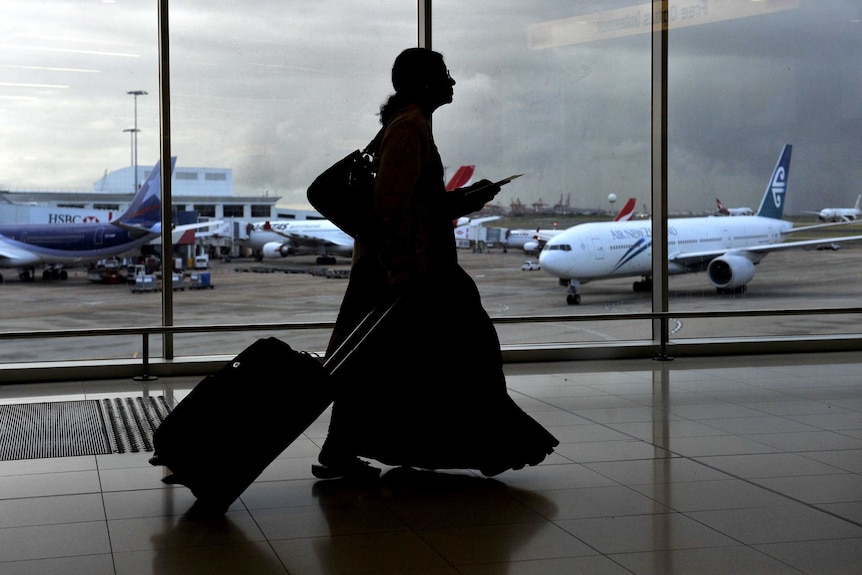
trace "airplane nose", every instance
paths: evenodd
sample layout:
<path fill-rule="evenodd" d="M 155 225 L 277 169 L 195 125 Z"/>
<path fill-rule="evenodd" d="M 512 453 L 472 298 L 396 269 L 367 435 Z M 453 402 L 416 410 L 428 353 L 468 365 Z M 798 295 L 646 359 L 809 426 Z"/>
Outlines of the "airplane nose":
<path fill-rule="evenodd" d="M 572 268 L 576 257 L 571 247 L 567 241 L 561 241 L 557 238 L 554 238 L 546 244 L 544 248 L 539 254 L 539 261 L 542 270 L 558 278 L 571 278 Z"/>
<path fill-rule="evenodd" d="M 560 254 L 553 251 L 545 249 L 539 253 L 539 262 L 542 270 L 552 275 L 556 275 L 560 273 L 559 259 L 557 256 Z"/>

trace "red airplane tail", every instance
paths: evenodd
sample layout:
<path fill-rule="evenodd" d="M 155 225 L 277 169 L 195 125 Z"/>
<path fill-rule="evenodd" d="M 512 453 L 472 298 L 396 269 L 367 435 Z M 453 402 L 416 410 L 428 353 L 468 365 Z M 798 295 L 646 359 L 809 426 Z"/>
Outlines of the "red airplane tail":
<path fill-rule="evenodd" d="M 460 166 L 448 183 L 446 185 L 446 190 L 451 191 L 464 186 L 472 179 L 475 168 L 475 165 L 463 165 L 465 166 Z"/>
<path fill-rule="evenodd" d="M 626 203 L 614 219 L 614 221 L 626 221 L 631 219 L 634 213 L 634 209 L 636 201 L 635 198 L 629 198 Z"/>

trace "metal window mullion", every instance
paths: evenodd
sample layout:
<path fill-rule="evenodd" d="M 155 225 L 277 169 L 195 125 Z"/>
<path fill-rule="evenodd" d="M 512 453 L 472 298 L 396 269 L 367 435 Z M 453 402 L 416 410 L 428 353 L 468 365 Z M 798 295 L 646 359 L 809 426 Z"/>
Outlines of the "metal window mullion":
<path fill-rule="evenodd" d="M 162 326 L 173 326 L 173 270 L 172 221 L 171 158 L 170 103 L 170 66 L 169 33 L 169 0 L 159 0 L 158 26 L 159 38 L 159 83 L 161 186 L 161 224 L 162 228 L 161 241 L 162 265 Z M 166 331 L 163 335 L 163 355 L 165 359 L 174 359 L 173 333 Z"/>
<path fill-rule="evenodd" d="M 652 12 L 653 19 L 651 61 L 652 65 L 651 132 L 652 271 L 653 275 L 652 294 L 652 312 L 669 312 L 668 288 L 667 161 L 667 116 L 668 12 L 668 0 L 653 0 Z M 659 345 L 660 351 L 658 359 L 667 359 L 666 347 L 669 339 L 668 317 L 660 317 L 652 320 L 652 339 Z"/>
<path fill-rule="evenodd" d="M 431 18 L 432 4 L 431 0 L 417 0 L 417 31 L 418 35 L 417 42 L 418 47 L 423 48 L 432 49 L 432 29 Z"/>

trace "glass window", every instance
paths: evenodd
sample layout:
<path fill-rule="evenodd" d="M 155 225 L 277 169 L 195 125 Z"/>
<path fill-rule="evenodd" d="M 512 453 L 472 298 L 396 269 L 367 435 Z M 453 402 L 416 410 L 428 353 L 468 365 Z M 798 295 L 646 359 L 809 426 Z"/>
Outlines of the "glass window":
<path fill-rule="evenodd" d="M 224 217 L 243 217 L 244 211 L 244 205 L 238 204 L 225 204 L 223 207 L 223 213 Z"/>
<path fill-rule="evenodd" d="M 856 195 L 849 183 L 857 180 L 861 165 L 849 150 L 858 148 L 862 133 L 847 127 L 862 124 L 862 107 L 857 96 L 858 76 L 848 58 L 838 56 L 860 50 L 860 8 L 847 2 L 820 4 L 789 2 L 729 2 L 670 13 L 668 89 L 668 222 L 672 272 L 698 271 L 669 277 L 670 310 L 775 310 L 817 307 L 844 308 L 857 306 L 862 296 L 862 284 L 846 275 L 860 255 L 858 243 L 844 243 L 838 238 L 857 235 L 862 228 L 851 226 L 801 229 L 819 225 L 818 211 L 825 207 L 852 207 Z M 680 322 L 673 337 L 682 340 L 706 336 L 789 336 L 857 333 L 858 325 L 853 316 L 808 316 L 765 321 L 761 318 Z M 780 243 L 788 249 L 772 249 Z"/>
<path fill-rule="evenodd" d="M 200 216 L 204 217 L 208 217 L 212 218 L 216 216 L 216 206 L 213 204 L 195 204 L 194 209 Z"/>
<path fill-rule="evenodd" d="M 596 14 L 611 8 L 618 3 L 542 3 L 507 11 L 483 2 L 468 5 L 452 1 L 434 2 L 434 48 L 444 54 L 451 76 L 456 80 L 454 102 L 435 112 L 435 139 L 447 165 L 475 164 L 475 178 L 497 179 L 512 174 L 525 174 L 504 186 L 495 203 L 506 217 L 484 225 L 507 229 L 510 244 L 504 265 L 509 274 L 496 276 L 474 269 L 491 317 L 514 315 L 551 315 L 620 313 L 650 310 L 649 293 L 632 291 L 632 278 L 595 281 L 588 275 L 564 276 L 565 281 L 574 280 L 576 290 L 562 286 L 546 264 L 538 271 L 521 271 L 524 258 L 580 262 L 582 252 L 590 252 L 589 262 L 616 262 L 624 252 L 622 238 L 612 242 L 591 236 L 577 242 L 551 241 L 573 225 L 589 222 L 611 222 L 630 197 L 635 199 L 630 212 L 649 213 L 651 152 L 650 34 L 640 34 L 607 41 L 596 36 Z M 579 343 L 651 339 L 650 322 L 649 321 L 531 324 L 521 328 L 508 325 L 499 329 L 502 343 Z M 498 293 L 509 288 L 524 295 L 519 301 L 497 307 Z M 484 263 L 471 253 L 460 256 L 463 266 L 480 266 Z M 577 307 L 571 294 L 583 298 Z M 638 220 L 648 229 L 648 220 Z"/>
<path fill-rule="evenodd" d="M 455 229 L 461 263 L 476 280 L 488 313 L 499 320 L 537 316 L 543 321 L 499 326 L 503 344 L 596 346 L 655 339 L 652 321 L 628 316 L 654 311 L 663 286 L 652 284 L 652 249 L 663 242 L 669 253 L 667 291 L 671 340 L 839 336 L 859 333 L 856 313 L 758 316 L 756 312 L 855 307 L 862 296 L 858 243 L 843 238 L 862 235 L 862 222 L 790 232 L 836 218 L 832 208 L 852 211 L 861 170 L 862 104 L 856 54 L 862 53 L 859 9 L 853 2 L 803 3 L 797 0 L 672 4 L 670 12 L 667 125 L 667 238 L 652 237 L 655 140 L 651 3 L 631 1 L 501 3 L 433 1 L 433 48 L 443 53 L 456 84 L 454 102 L 434 113 L 435 137 L 450 179 L 461 166 L 475 166 L 474 179 L 518 175 L 479 216 L 497 218 Z M 175 181 L 194 182 L 184 205 L 205 218 L 242 218 L 242 207 L 222 190 L 249 197 L 276 196 L 279 204 L 308 208 L 304 191 L 317 174 L 347 153 L 365 145 L 378 130 L 378 107 L 392 90 L 389 69 L 398 52 L 417 43 L 417 12 L 415 3 L 353 0 L 259 6 L 238 1 L 177 0 L 170 4 L 170 131 Z M 91 190 L 107 173 L 131 167 L 139 187 L 160 154 L 158 17 L 154 3 L 8 0 L 4 5 L 0 145 L 16 153 L 0 156 L 3 187 L 12 190 Z M 339 279 L 350 258 L 303 251 L 276 238 L 263 253 L 246 250 L 247 267 L 210 260 L 208 271 L 227 299 L 216 307 L 201 293 L 177 292 L 172 304 L 172 324 L 334 320 L 346 283 Z M 4 269 L 4 330 L 153 325 L 162 318 L 162 295 L 137 293 L 131 306 L 129 283 L 115 283 L 114 263 L 127 272 L 156 269 L 162 247 L 157 237 L 132 254 L 42 268 L 31 263 Z M 116 345 L 59 337 L 36 347 L 27 339 L 0 347 L 0 362 L 139 357 L 141 338 L 124 336 Z M 164 263 L 164 286 L 173 286 L 173 272 L 188 284 L 205 236 L 216 237 L 212 252 L 228 257 L 249 231 L 249 222 L 230 221 L 216 231 L 172 230 L 173 261 Z M 258 334 L 177 335 L 176 354 L 232 353 Z M 45 316 L 32 312 L 33 281 L 64 281 L 64 306 Z M 756 212 L 769 203 L 781 211 L 773 226 L 756 226 L 743 208 Z M 302 332 L 296 346 L 321 350 L 329 334 L 323 329 Z M 93 221 L 92 242 L 104 242 L 114 229 Z M 257 266 L 300 273 L 232 275 Z M 250 204 L 253 219 L 272 219 L 271 206 Z M 755 313 L 749 317 L 693 317 L 691 313 Z M 786 145 L 793 146 L 788 165 L 778 160 Z M 27 205 L 16 206 L 15 217 L 28 218 Z M 153 337 L 150 353 L 162 353 L 159 338 Z M 807 241 L 784 250 L 777 243 Z M 73 196 L 55 202 L 79 205 Z"/>
<path fill-rule="evenodd" d="M 250 208 L 251 210 L 251 218 L 271 218 L 271 206 L 269 205 L 251 204 Z"/>
<path fill-rule="evenodd" d="M 789 229 L 818 224 L 818 210 L 826 205 L 852 207 L 856 195 L 848 183 L 858 180 L 860 131 L 852 129 L 862 118 L 852 59 L 836 56 L 859 50 L 860 11 L 849 3 L 740 2 L 672 4 L 669 14 L 668 113 L 667 125 L 668 297 L 670 312 L 739 312 L 817 307 L 852 308 L 861 300 L 862 282 L 853 275 L 860 242 L 830 243 L 829 238 L 862 235 L 860 224 L 796 232 Z M 481 3 L 434 1 L 434 48 L 444 53 L 456 84 L 454 102 L 435 113 L 435 133 L 444 161 L 475 163 L 477 178 L 524 172 L 525 176 L 504 187 L 498 199 L 510 217 L 487 225 L 508 227 L 511 234 L 540 230 L 548 242 L 539 257 L 550 276 L 535 285 L 520 311 L 542 314 L 640 313 L 655 310 L 652 254 L 657 241 L 651 232 L 653 128 L 652 114 L 652 3 L 643 2 L 546 3 L 507 11 Z M 854 315 L 820 317 L 802 316 L 769 321 L 759 317 L 671 321 L 670 336 L 680 342 L 702 338 L 843 335 L 858 332 Z M 571 324 L 571 336 L 549 335 L 549 340 L 597 341 L 638 339 L 644 330 L 630 331 L 632 323 L 599 321 Z M 635 203 L 628 223 L 609 224 L 630 197 Z M 767 219 L 735 214 L 759 212 L 762 201 L 776 206 Z M 778 166 L 785 143 L 792 146 L 792 165 Z M 777 243 L 821 241 L 787 250 Z M 509 343 L 520 342 L 524 332 L 514 329 Z M 540 309 L 530 310 L 527 302 L 544 301 Z M 734 210 L 721 214 L 718 202 Z"/>

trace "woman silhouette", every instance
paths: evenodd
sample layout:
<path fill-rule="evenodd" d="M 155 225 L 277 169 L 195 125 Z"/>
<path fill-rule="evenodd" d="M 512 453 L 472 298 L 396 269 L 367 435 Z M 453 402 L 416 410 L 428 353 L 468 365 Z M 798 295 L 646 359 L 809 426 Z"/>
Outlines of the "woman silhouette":
<path fill-rule="evenodd" d="M 374 237 L 356 241 L 350 278 L 327 352 L 331 353 L 371 309 L 400 295 L 399 304 L 335 376 L 338 386 L 329 431 L 313 473 L 320 478 L 375 478 L 380 471 L 359 457 L 390 465 L 432 469 L 475 469 L 488 476 L 541 462 L 559 442 L 513 402 L 507 392 L 498 336 L 482 305 L 475 283 L 458 264 L 452 220 L 480 209 L 501 190 L 487 179 L 450 192 L 445 191 L 443 165 L 433 138 L 431 119 L 436 108 L 452 102 L 454 82 L 441 54 L 421 47 L 402 51 L 391 68 L 394 92 L 381 107 L 380 117 L 383 128 L 375 142 L 377 167 L 373 204 Z"/>

